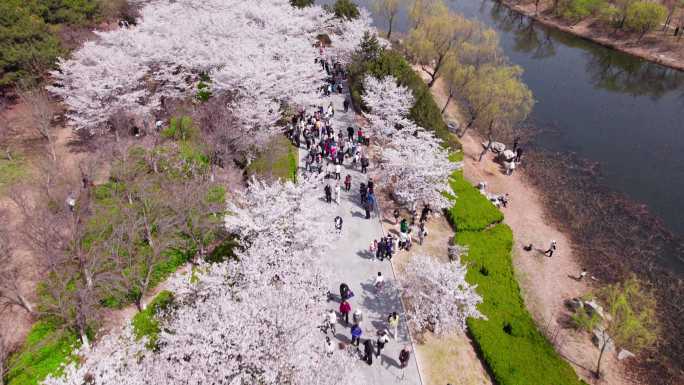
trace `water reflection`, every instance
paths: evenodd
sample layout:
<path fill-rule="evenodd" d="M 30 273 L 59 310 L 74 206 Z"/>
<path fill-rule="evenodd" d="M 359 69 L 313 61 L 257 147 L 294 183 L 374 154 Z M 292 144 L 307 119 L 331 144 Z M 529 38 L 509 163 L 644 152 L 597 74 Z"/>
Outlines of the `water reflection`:
<path fill-rule="evenodd" d="M 489 14 L 497 29 L 503 32 L 512 34 L 514 43 L 512 49 L 516 52 L 525 53 L 533 59 L 542 59 L 556 55 L 556 44 L 577 48 L 583 51 L 585 58 L 585 69 L 593 86 L 604 90 L 636 96 L 648 96 L 655 100 L 671 92 L 680 90 L 684 84 L 684 72 L 676 70 L 646 61 L 637 59 L 629 55 L 615 51 L 556 30 L 548 28 L 521 14 L 510 9 L 498 2 L 493 2 Z M 684 91 L 680 91 L 680 98 L 684 99 Z"/>

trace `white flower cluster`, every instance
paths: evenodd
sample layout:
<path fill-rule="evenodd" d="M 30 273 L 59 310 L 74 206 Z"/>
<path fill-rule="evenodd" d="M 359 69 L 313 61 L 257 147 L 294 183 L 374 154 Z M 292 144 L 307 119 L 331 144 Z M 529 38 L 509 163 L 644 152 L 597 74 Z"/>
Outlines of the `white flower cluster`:
<path fill-rule="evenodd" d="M 433 134 L 411 121 L 409 115 L 414 103 L 414 98 L 409 88 L 399 85 L 394 77 L 390 76 L 380 79 L 367 75 L 364 81 L 364 90 L 363 101 L 370 111 L 366 116 L 370 123 L 370 133 L 380 145 L 381 156 L 383 164 L 385 181 L 392 189 L 394 197 L 400 203 L 410 206 L 421 203 L 426 203 L 439 210 L 449 207 L 454 203 L 441 192 L 450 191 L 448 182 L 450 175 L 462 165 L 449 161 L 449 152 Z"/>

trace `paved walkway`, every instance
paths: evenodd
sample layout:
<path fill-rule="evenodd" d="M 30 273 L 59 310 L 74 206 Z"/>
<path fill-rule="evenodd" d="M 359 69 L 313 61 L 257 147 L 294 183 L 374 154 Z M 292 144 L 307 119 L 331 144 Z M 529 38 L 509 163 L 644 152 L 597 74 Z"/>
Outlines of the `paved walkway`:
<path fill-rule="evenodd" d="M 334 244 L 324 264 L 329 270 L 330 276 L 329 288 L 334 297 L 329 303 L 331 309 L 339 310 L 339 285 L 343 282 L 348 284 L 355 295 L 350 301 L 353 310 L 360 308 L 363 313 L 363 320 L 360 325 L 363 331 L 362 342 L 369 337 L 375 342 L 377 330 L 388 328 L 386 320 L 389 314 L 395 311 L 400 314 L 399 336 L 384 347 L 380 358 L 374 357 L 371 367 L 361 360 L 356 367 L 364 373 L 367 384 L 379 385 L 402 384 L 421 384 L 420 378 L 413 349 L 407 367 L 401 370 L 398 357 L 400 350 L 405 346 L 411 346 L 404 313 L 400 298 L 396 295 L 377 293 L 373 285 L 377 273 L 381 272 L 387 281 L 395 281 L 392 266 L 387 260 L 380 263 L 368 249 L 371 242 L 382 237 L 382 227 L 375 212 L 369 220 L 365 219 L 365 213 L 360 205 L 359 184 L 367 181 L 367 176 L 360 173 L 360 166 L 352 168 L 350 159 L 345 159 L 340 181 L 341 193 L 340 204 L 331 203 L 329 212 L 325 213 L 332 223 L 335 217 L 339 215 L 343 218 L 343 229 L 340 237 Z M 336 132 L 342 127 L 346 137 L 346 127 L 354 124 L 355 117 L 352 108 L 347 114 L 343 113 L 343 95 L 334 93 L 331 97 L 322 97 L 322 104 L 326 109 L 331 100 L 335 108 L 335 113 L 332 124 Z M 336 339 L 348 345 L 351 339 L 350 326 L 341 321 L 336 327 Z M 352 176 L 352 187 L 350 193 L 343 190 L 344 177 L 349 174 Z M 304 158 L 307 153 L 305 148 L 300 150 L 300 165 L 305 165 Z M 335 199 L 334 180 L 324 180 L 330 182 Z"/>

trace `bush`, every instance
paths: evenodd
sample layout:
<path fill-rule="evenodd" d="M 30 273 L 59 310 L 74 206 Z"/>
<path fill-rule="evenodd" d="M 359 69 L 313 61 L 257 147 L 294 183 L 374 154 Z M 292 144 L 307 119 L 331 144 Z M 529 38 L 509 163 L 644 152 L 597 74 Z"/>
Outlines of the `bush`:
<path fill-rule="evenodd" d="M 351 0 L 337 0 L 332 7 L 332 11 L 335 15 L 335 17 L 349 19 L 349 20 L 358 18 L 360 16 L 360 12 L 358 6 Z"/>
<path fill-rule="evenodd" d="M 355 106 L 365 110 L 362 100 L 363 88 L 363 80 L 366 74 L 380 78 L 390 75 L 395 77 L 401 85 L 408 87 L 413 92 L 415 103 L 410 112 L 410 118 L 419 125 L 425 128 L 434 130 L 436 136 L 443 140 L 445 144 L 454 149 L 460 148 L 460 144 L 455 137 L 449 131 L 443 119 L 440 109 L 435 102 L 430 90 L 422 79 L 413 69 L 406 59 L 398 52 L 390 50 L 382 50 L 377 54 L 373 52 L 359 51 L 354 55 L 353 62 L 348 66 L 351 95 Z"/>
<path fill-rule="evenodd" d="M 667 14 L 667 10 L 663 5 L 648 1 L 638 1 L 629 5 L 626 12 L 625 25 L 626 28 L 640 33 L 641 38 L 642 36 L 649 31 L 659 26 L 665 19 Z"/>
<path fill-rule="evenodd" d="M 557 11 L 561 16 L 574 22 L 578 22 L 587 17 L 599 14 L 607 5 L 605 0 L 567 0 L 561 3 L 560 3 Z"/>
<path fill-rule="evenodd" d="M 257 157 L 247 168 L 246 172 L 247 176 L 256 175 L 272 179 L 279 179 L 295 181 L 297 176 L 299 156 L 298 155 L 298 149 L 284 136 L 279 136 L 272 141 L 263 152 L 260 153 Z"/>
<path fill-rule="evenodd" d="M 302 8 L 308 7 L 313 5 L 314 4 L 314 0 L 290 0 L 290 3 L 293 7 Z"/>
<path fill-rule="evenodd" d="M 492 224 L 498 223 L 503 220 L 503 214 L 483 195 L 475 188 L 463 177 L 463 173 L 459 170 L 454 173 L 450 182 L 452 188 L 457 197 L 455 205 L 447 211 L 447 217 L 453 226 L 459 231 L 480 231 L 485 229 Z"/>
<path fill-rule="evenodd" d="M 49 320 L 42 320 L 35 323 L 27 336 L 22 348 L 8 359 L 7 365 L 8 371 L 5 378 L 7 385 L 36 385 L 49 374 L 59 374 L 61 366 L 73 359 L 72 352 L 80 345 L 80 341 L 76 334 L 61 329 L 57 323 Z"/>
<path fill-rule="evenodd" d="M 52 67 L 57 57 L 63 54 L 59 42 L 42 19 L 32 14 L 25 6 L 21 0 L 2 0 L 0 4 L 0 87 L 10 86 L 20 79 L 36 80 L 43 71 Z"/>
<path fill-rule="evenodd" d="M 235 248 L 239 246 L 239 244 L 237 240 L 233 238 L 228 238 L 218 245 L 206 256 L 205 261 L 211 263 L 219 263 L 224 262 L 231 259 L 236 259 Z"/>
<path fill-rule="evenodd" d="M 158 335 L 160 331 L 159 322 L 156 318 L 160 311 L 166 310 L 173 305 L 174 299 L 173 293 L 169 291 L 162 291 L 151 301 L 145 309 L 134 316 L 131 323 L 136 340 L 140 340 L 144 337 L 148 337 L 147 348 L 153 350 L 157 348 L 157 343 Z"/>
<path fill-rule="evenodd" d="M 52 24 L 60 24 L 83 25 L 96 20 L 100 14 L 101 8 L 101 3 L 105 0 L 36 0 L 32 1 L 28 1 L 27 5 L 35 15 L 39 16 L 46 22 Z"/>
<path fill-rule="evenodd" d="M 162 136 L 167 138 L 182 141 L 189 140 L 197 135 L 197 130 L 193 124 L 192 118 L 188 116 L 182 116 L 180 117 L 172 117 L 169 122 L 169 127 L 168 127 L 162 131 Z"/>

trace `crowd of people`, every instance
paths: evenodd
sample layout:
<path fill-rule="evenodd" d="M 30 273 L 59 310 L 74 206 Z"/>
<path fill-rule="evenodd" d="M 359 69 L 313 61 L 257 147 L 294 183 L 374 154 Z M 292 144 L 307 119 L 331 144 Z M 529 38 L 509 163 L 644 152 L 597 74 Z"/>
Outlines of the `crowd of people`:
<path fill-rule="evenodd" d="M 352 191 L 353 177 L 345 170 L 354 170 L 367 175 L 370 164 L 365 147 L 369 142 L 362 128 L 349 125 L 333 126 L 336 111 L 333 102 L 327 104 L 314 106 L 308 111 L 303 108 L 298 109 L 287 125 L 286 134 L 295 146 L 306 150 L 303 175 L 306 179 L 311 174 L 324 174 L 324 185 L 323 189 L 325 202 L 340 204 L 342 188 L 348 193 Z M 342 348 L 352 354 L 356 354 L 370 366 L 374 358 L 379 358 L 384 348 L 393 340 L 398 340 L 399 318 L 397 311 L 387 315 L 386 324 L 373 332 L 363 329 L 362 322 L 364 315 L 360 308 L 352 309 L 351 300 L 355 294 L 345 282 L 339 286 L 339 309 L 331 309 L 325 314 L 321 328 L 325 335 L 325 351 L 328 356 L 332 356 L 336 349 L 334 341 L 338 336 L 337 325 L 342 324 L 349 330 L 350 340 L 349 346 L 340 341 L 338 348 Z M 390 259 L 397 248 L 409 250 L 411 246 L 411 233 L 418 233 L 421 244 L 425 233 L 424 222 L 428 217 L 429 205 L 421 215 L 421 220 L 417 230 L 407 224 L 401 225 L 400 237 L 386 236 L 375 242 L 374 250 L 378 250 L 378 260 Z M 322 55 L 317 61 L 328 74 L 328 82 L 321 87 L 324 96 L 330 96 L 334 93 L 344 93 L 346 75 L 342 66 L 338 63 L 327 59 Z M 369 220 L 376 207 L 375 182 L 372 178 L 364 176 L 358 183 L 359 193 L 359 205 L 365 210 L 365 218 Z M 406 366 L 410 358 L 411 346 L 404 346 L 397 357 L 402 368 Z M 379 271 L 373 284 L 379 294 L 384 285 L 384 276 Z M 336 233 L 342 234 L 343 218 L 338 215 L 333 220 Z M 348 112 L 351 102 L 346 97 L 343 103 L 344 113 Z M 415 215 L 411 222 L 415 222 Z"/>

